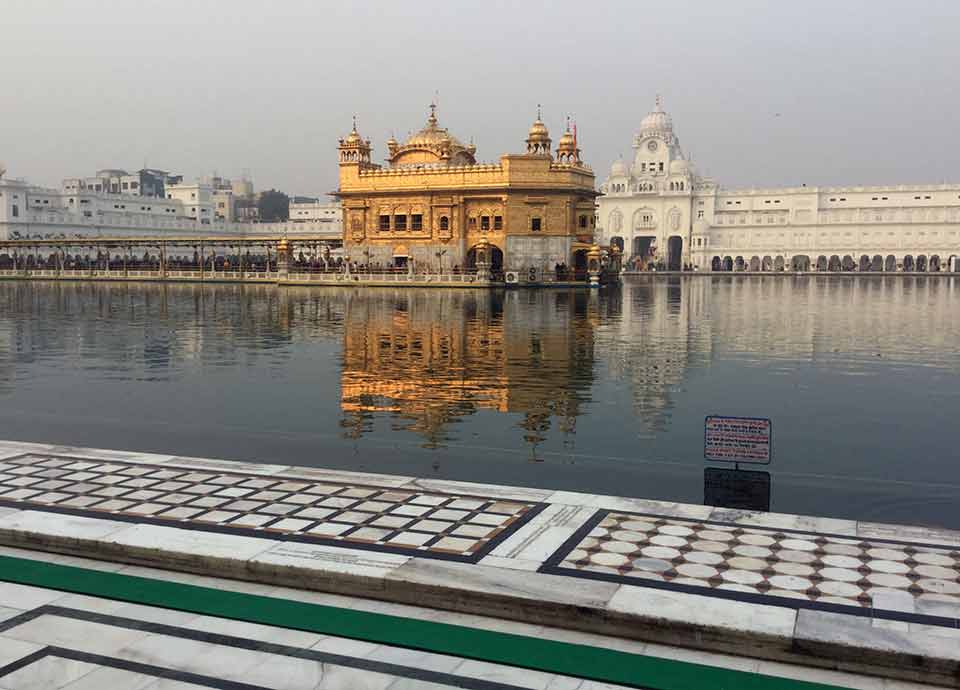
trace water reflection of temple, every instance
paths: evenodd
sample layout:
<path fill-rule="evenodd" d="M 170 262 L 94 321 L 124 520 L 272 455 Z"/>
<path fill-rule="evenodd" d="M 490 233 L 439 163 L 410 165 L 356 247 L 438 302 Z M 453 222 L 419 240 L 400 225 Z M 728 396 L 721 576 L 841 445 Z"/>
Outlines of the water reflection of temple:
<path fill-rule="evenodd" d="M 520 424 L 526 441 L 536 447 L 553 427 L 570 435 L 593 380 L 593 330 L 588 312 L 589 296 L 581 292 L 514 292 L 494 294 L 455 290 L 433 291 L 399 290 L 349 293 L 345 298 L 344 341 L 341 392 L 342 425 L 348 436 L 358 437 L 373 429 L 374 418 L 388 413 L 394 429 L 411 431 L 423 437 L 426 446 L 438 446 L 455 438 L 451 426 L 481 410 L 523 414 Z"/>

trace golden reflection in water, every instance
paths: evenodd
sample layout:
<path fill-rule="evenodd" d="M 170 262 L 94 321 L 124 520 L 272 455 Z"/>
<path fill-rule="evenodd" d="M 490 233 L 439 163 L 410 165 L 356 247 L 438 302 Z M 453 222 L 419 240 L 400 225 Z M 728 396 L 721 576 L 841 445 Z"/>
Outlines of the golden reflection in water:
<path fill-rule="evenodd" d="M 414 432 L 422 436 L 426 447 L 437 447 L 450 440 L 450 426 L 482 410 L 523 414 L 520 424 L 533 453 L 555 423 L 566 436 L 575 433 L 575 421 L 593 383 L 593 331 L 596 320 L 597 301 L 581 291 L 491 292 L 472 290 L 417 291 L 415 290 L 353 292 L 346 295 L 341 386 L 342 426 L 347 436 L 357 438 L 373 429 L 374 416 L 390 413 L 394 429 Z"/>

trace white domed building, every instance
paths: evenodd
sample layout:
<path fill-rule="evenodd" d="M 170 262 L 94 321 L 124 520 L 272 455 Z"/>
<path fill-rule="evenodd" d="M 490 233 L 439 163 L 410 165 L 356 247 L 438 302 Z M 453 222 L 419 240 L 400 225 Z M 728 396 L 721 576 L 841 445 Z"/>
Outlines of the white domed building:
<path fill-rule="evenodd" d="M 960 185 L 859 187 L 801 187 L 769 189 L 727 190 L 699 175 L 693 164 L 684 156 L 671 119 L 658 96 L 655 108 L 642 119 L 634 139 L 632 167 L 620 159 L 613 163 L 597 203 L 597 242 L 621 247 L 626 270 L 809 271 L 960 271 Z"/>

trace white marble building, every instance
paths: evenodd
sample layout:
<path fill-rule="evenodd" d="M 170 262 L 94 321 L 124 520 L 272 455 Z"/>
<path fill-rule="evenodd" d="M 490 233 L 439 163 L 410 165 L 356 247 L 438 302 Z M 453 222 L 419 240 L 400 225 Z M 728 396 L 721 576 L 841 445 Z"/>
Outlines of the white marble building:
<path fill-rule="evenodd" d="M 163 196 L 145 196 L 130 188 L 137 176 L 127 175 L 67 179 L 60 189 L 40 187 L 19 179 L 5 177 L 0 167 L 0 240 L 24 238 L 160 236 L 233 234 L 242 235 L 328 235 L 331 241 L 342 240 L 342 224 L 338 216 L 333 222 L 304 224 L 291 221 L 272 223 L 235 223 L 218 210 L 219 196 L 209 184 L 186 183 L 174 178 L 164 185 Z"/>
<path fill-rule="evenodd" d="M 644 117 L 633 140 L 633 161 L 616 160 L 601 188 L 603 195 L 598 200 L 597 236 L 602 244 L 622 244 L 626 267 L 633 270 L 655 267 L 663 269 L 786 271 L 820 270 L 853 271 L 960 271 L 960 184 L 865 187 L 806 187 L 728 190 L 700 175 L 684 155 L 670 119 L 658 99 L 655 109 Z"/>

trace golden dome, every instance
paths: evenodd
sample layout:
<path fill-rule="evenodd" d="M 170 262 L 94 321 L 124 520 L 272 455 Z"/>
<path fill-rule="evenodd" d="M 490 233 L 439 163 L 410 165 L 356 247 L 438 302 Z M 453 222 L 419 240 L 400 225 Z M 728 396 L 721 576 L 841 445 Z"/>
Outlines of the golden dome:
<path fill-rule="evenodd" d="M 551 141 L 547 127 L 542 120 L 540 107 L 538 104 L 537 118 L 531 126 L 526 141 L 528 154 L 549 155 L 550 153 Z"/>
<path fill-rule="evenodd" d="M 558 148 L 561 150 L 573 150 L 575 147 L 575 141 L 573 136 L 571 132 L 566 131 L 561 137 L 558 143 Z"/>
<path fill-rule="evenodd" d="M 402 144 L 396 147 L 395 153 L 391 155 L 392 165 L 417 165 L 442 163 L 458 165 L 475 164 L 473 154 L 476 149 L 472 144 L 468 147 L 449 133 L 447 129 L 439 126 L 436 114 L 436 106 L 432 104 L 429 118 L 425 127 L 413 135 Z"/>
<path fill-rule="evenodd" d="M 549 137 L 549 131 L 538 115 L 537 120 L 532 125 L 528 134 L 530 139 L 537 138 L 544 138 Z"/>
<path fill-rule="evenodd" d="M 356 116 L 353 117 L 352 129 L 346 138 L 340 140 L 341 146 L 358 146 L 363 144 L 364 142 L 357 130 L 356 121 Z"/>

